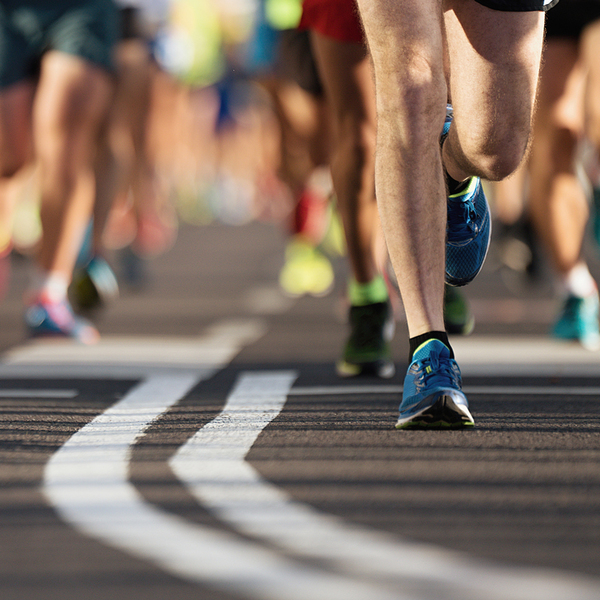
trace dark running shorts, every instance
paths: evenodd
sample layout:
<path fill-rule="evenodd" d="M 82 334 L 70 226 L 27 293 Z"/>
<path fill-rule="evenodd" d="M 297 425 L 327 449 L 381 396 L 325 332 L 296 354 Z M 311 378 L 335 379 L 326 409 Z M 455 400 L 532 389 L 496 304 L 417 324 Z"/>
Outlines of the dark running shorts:
<path fill-rule="evenodd" d="M 24 79 L 35 77 L 38 70 L 41 57 L 47 50 L 56 50 L 77 56 L 109 71 L 113 70 L 112 53 L 119 34 L 119 23 L 118 12 L 113 0 L 0 0 L 0 87 L 6 87 Z"/>
<path fill-rule="evenodd" d="M 579 39 L 584 29 L 590 24 L 600 18 L 600 0 L 561 0 L 560 4 L 546 15 L 546 37 L 563 37 L 575 39 Z"/>
<path fill-rule="evenodd" d="M 558 0 L 475 0 L 480 4 L 488 8 L 495 10 L 507 12 L 524 12 L 547 11 L 558 3 Z"/>

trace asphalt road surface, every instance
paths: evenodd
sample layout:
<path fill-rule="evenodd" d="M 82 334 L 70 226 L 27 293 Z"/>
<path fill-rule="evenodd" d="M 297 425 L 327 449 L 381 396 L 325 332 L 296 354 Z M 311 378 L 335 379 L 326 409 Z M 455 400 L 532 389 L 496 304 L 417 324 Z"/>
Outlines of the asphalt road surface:
<path fill-rule="evenodd" d="M 600 354 L 552 341 L 546 335 L 556 307 L 547 280 L 524 286 L 491 255 L 482 274 L 467 290 L 478 323 L 469 338 L 452 338 L 477 427 L 469 431 L 396 431 L 394 427 L 407 354 L 406 326 L 400 317 L 393 346 L 398 370 L 393 380 L 339 380 L 333 366 L 345 338 L 344 262 L 337 261 L 336 289 L 326 298 L 286 299 L 277 288 L 277 275 L 283 260 L 284 237 L 275 225 L 256 223 L 243 226 L 182 227 L 176 247 L 149 263 L 143 289 L 123 287 L 121 298 L 96 317 L 103 340 L 93 348 L 54 342 L 27 343 L 23 336 L 20 298 L 26 282 L 26 261 L 14 260 L 11 290 L 0 306 L 0 592 L 1 600 L 405 600 L 600 600 Z"/>

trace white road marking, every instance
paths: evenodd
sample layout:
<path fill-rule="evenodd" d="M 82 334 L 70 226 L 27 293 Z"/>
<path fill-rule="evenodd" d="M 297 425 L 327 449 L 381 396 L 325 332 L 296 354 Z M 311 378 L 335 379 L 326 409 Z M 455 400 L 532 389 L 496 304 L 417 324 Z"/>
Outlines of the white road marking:
<path fill-rule="evenodd" d="M 267 325 L 260 319 L 244 319 L 220 322 L 205 331 L 202 336 L 179 337 L 159 336 L 122 337 L 116 336 L 103 336 L 98 344 L 87 346 L 68 340 L 36 340 L 5 353 L 0 364 L 0 377 L 100 377 L 114 379 L 147 377 L 162 372 L 172 373 L 176 371 L 183 373 L 194 372 L 206 366 L 224 365 L 232 358 L 232 348 L 237 352 L 242 344 L 250 343 L 264 334 Z"/>
<path fill-rule="evenodd" d="M 190 581 L 219 588 L 246 597 L 264 600 L 418 600 L 411 596 L 397 593 L 344 576 L 308 566 L 281 556 L 276 552 L 227 532 L 198 525 L 164 512 L 145 502 L 129 480 L 129 464 L 133 447 L 150 425 L 199 382 L 227 363 L 238 351 L 242 345 L 260 334 L 260 328 L 237 326 L 214 329 L 210 338 L 195 340 L 189 360 L 202 357 L 202 366 L 170 368 L 172 344 L 160 342 L 158 348 L 146 348 L 146 358 L 151 357 L 153 362 L 149 365 L 130 352 L 133 344 L 106 344 L 111 350 L 64 346 L 58 353 L 55 344 L 41 344 L 13 353 L 11 361 L 0 368 L 3 377 L 21 373 L 37 373 L 42 365 L 55 375 L 73 367 L 69 361 L 76 361 L 80 374 L 88 373 L 95 357 L 107 359 L 103 369 L 94 371 L 117 377 L 112 369 L 115 363 L 126 360 L 117 373 L 148 376 L 120 401 L 74 434 L 51 458 L 44 471 L 43 491 L 50 503 L 64 520 L 82 533 L 136 556 L 149 560 L 165 570 Z"/>
<path fill-rule="evenodd" d="M 79 391 L 74 389 L 57 390 L 51 389 L 0 389 L 0 398 L 43 398 L 54 399 L 75 398 L 79 393 Z"/>
<path fill-rule="evenodd" d="M 365 581 L 384 582 L 399 591 L 408 591 L 421 600 L 438 600 L 442 597 L 487 600 L 599 600 L 599 581 L 591 578 L 547 569 L 509 568 L 475 560 L 459 553 L 428 545 L 413 542 L 345 522 L 340 518 L 322 513 L 308 505 L 296 502 L 283 491 L 268 482 L 244 459 L 260 433 L 280 412 L 286 401 L 285 385 L 290 385 L 291 375 L 284 372 L 277 373 L 247 373 L 240 377 L 221 414 L 202 428 L 175 454 L 170 463 L 174 471 L 201 503 L 237 530 L 304 557 L 330 564 L 349 575 L 362 577 Z"/>
<path fill-rule="evenodd" d="M 400 595 L 345 577 L 314 569 L 284 558 L 258 544 L 246 541 L 233 534 L 197 525 L 163 512 L 146 503 L 128 480 L 128 467 L 133 446 L 150 424 L 189 391 L 207 373 L 185 376 L 177 373 L 155 376 L 140 384 L 122 400 L 76 433 L 48 462 L 44 477 L 44 492 L 61 517 L 81 532 L 134 555 L 151 561 L 170 572 L 188 580 L 217 587 L 246 597 L 277 600 L 410 600 L 409 596 Z"/>

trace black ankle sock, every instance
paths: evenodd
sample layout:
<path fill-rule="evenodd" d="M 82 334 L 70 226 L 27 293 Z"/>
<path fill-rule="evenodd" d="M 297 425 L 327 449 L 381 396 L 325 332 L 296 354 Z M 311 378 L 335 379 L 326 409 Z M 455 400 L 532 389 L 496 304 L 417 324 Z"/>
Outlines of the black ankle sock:
<path fill-rule="evenodd" d="M 409 351 L 411 360 L 416 350 L 424 343 L 432 339 L 437 339 L 447 346 L 450 352 L 451 358 L 454 358 L 454 354 L 449 342 L 448 336 L 445 331 L 431 331 L 426 333 L 409 339 Z"/>

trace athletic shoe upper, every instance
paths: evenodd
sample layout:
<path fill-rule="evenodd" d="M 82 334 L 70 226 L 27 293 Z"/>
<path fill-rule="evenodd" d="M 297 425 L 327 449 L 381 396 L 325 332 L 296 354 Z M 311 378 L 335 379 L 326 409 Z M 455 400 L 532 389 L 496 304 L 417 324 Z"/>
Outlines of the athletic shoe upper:
<path fill-rule="evenodd" d="M 472 426 L 474 422 L 469 410 L 466 397 L 462 391 L 462 380 L 460 370 L 455 360 L 451 358 L 450 352 L 447 346 L 437 339 L 432 339 L 421 345 L 416 351 L 406 374 L 397 428 L 454 428 Z"/>
<path fill-rule="evenodd" d="M 569 296 L 564 303 L 560 315 L 553 328 L 553 335 L 558 338 L 577 341 L 585 348 L 591 350 L 596 350 L 600 348 L 599 314 L 600 306 L 599 298 L 597 293 L 585 297 Z"/>
<path fill-rule="evenodd" d="M 349 377 L 361 375 L 374 375 L 384 378 L 388 378 L 394 375 L 395 369 L 391 356 L 389 341 L 393 335 L 394 324 L 391 308 L 388 302 L 382 302 L 359 306 L 351 306 L 349 313 L 349 318 L 351 334 L 344 348 L 342 359 L 336 365 L 338 376 Z"/>
<path fill-rule="evenodd" d="M 473 177 L 466 181 L 465 187 L 460 192 L 448 196 L 447 211 L 446 262 L 446 282 L 453 286 L 461 286 L 465 285 L 474 279 L 483 266 L 489 246 L 491 234 L 491 218 L 489 206 L 482 187 L 480 178 Z M 452 119 L 452 109 L 448 107 L 441 140 L 441 144 L 448 133 Z"/>

